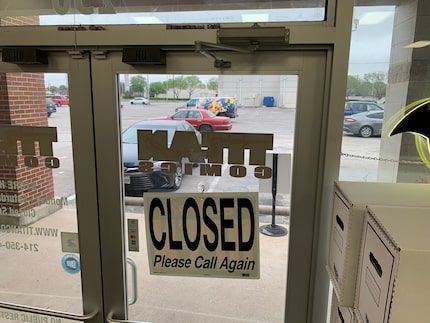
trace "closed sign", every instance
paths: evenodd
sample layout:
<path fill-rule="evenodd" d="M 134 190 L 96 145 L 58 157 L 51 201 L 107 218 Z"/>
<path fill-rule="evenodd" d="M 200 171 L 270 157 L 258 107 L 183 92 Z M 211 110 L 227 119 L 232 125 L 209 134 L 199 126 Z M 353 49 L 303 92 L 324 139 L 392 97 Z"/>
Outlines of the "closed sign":
<path fill-rule="evenodd" d="M 144 193 L 144 206 L 150 274 L 193 276 L 202 276 L 238 278 L 259 278 L 259 267 L 258 193 L 157 193 Z"/>

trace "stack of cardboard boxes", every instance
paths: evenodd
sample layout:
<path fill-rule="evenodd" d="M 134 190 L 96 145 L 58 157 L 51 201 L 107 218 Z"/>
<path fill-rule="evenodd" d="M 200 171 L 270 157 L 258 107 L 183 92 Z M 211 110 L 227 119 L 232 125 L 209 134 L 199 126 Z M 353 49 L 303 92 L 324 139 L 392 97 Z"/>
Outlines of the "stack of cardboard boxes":
<path fill-rule="evenodd" d="M 330 323 L 385 323 L 430 322 L 428 311 L 430 307 L 430 185 L 421 184 L 393 183 L 335 182 L 333 198 L 332 223 L 327 270 L 333 286 L 333 295 L 330 319 Z"/>

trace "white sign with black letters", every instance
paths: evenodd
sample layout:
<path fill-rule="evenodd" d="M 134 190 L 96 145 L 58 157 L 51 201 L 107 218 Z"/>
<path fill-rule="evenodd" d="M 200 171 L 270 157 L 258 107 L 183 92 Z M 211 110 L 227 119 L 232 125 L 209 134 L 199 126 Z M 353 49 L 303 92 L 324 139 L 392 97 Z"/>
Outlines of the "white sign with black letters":
<path fill-rule="evenodd" d="M 150 273 L 161 275 L 202 276 L 229 278 L 260 278 L 259 249 L 258 193 L 162 193 L 144 193 L 144 204 L 147 244 Z"/>

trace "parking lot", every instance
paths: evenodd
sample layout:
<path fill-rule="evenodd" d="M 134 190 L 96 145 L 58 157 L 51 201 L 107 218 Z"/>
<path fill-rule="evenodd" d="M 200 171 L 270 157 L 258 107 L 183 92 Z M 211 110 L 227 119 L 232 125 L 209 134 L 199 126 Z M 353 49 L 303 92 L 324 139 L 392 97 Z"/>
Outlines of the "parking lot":
<path fill-rule="evenodd" d="M 129 318 L 135 321 L 174 322 L 282 322 L 284 318 L 285 295 L 288 261 L 289 235 L 281 236 L 275 238 L 264 234 L 259 235 L 260 265 L 261 279 L 232 279 L 205 277 L 201 279 L 177 276 L 150 275 L 147 255 L 145 221 L 139 220 L 139 227 L 141 247 L 140 252 L 128 251 L 127 256 L 135 262 L 138 274 L 137 287 L 137 302 L 128 308 Z M 27 254 L 23 257 L 16 257 L 14 251 L 3 253 L 5 261 L 14 265 L 6 267 L 4 286 L 1 292 L 2 298 L 13 303 L 25 303 L 34 306 L 53 308 L 70 312 L 82 312 L 81 282 L 79 275 L 70 275 L 58 264 L 64 255 L 58 239 L 48 236 L 19 236 L 20 242 L 35 245 L 40 248 L 40 252 Z M 61 167 L 53 170 L 55 190 L 56 196 L 67 196 L 70 202 L 69 207 L 65 207 L 37 222 L 38 227 L 52 228 L 59 232 L 73 233 L 78 231 L 74 206 L 75 194 L 73 183 L 73 161 L 69 114 L 69 106 L 62 106 L 49 119 L 49 125 L 57 128 L 58 142 L 54 143 L 54 154 L 61 160 Z M 274 134 L 274 151 L 281 153 L 293 153 L 295 109 L 275 108 L 239 108 L 239 118 L 232 120 L 233 128 L 230 132 L 269 132 Z M 179 191 L 197 192 L 202 181 L 208 185 L 208 190 L 220 192 L 251 192 L 260 190 L 258 180 L 251 176 L 240 178 L 233 178 L 227 175 L 210 179 L 199 176 L 186 176 Z M 154 103 L 148 106 L 133 106 L 125 104 L 121 112 L 122 125 L 124 129 L 134 122 L 148 118 L 173 114 L 175 104 Z M 363 154 L 376 153 L 379 148 L 379 138 L 364 138 L 344 136 L 344 150 L 351 154 Z M 125 208 L 125 219 L 140 220 L 143 213 L 141 204 L 128 203 Z M 343 166 L 351 175 L 363 176 L 363 166 L 360 161 L 350 162 L 347 157 Z M 259 192 L 260 205 L 271 205 L 271 194 Z M 289 194 L 279 194 L 277 201 L 278 206 L 289 206 Z M 285 222 L 277 219 L 276 223 L 289 230 L 288 217 L 282 217 Z M 7 242 L 18 238 L 12 233 L 2 236 Z M 266 225 L 270 217 L 260 215 L 260 225 Z M 28 275 L 29 264 L 37 264 L 37 270 Z M 132 276 L 131 268 L 127 268 L 127 278 Z M 365 171 L 373 172 L 371 164 Z M 132 290 L 131 283 L 128 287 L 130 294 Z M 41 263 L 40 259 L 51 259 Z M 12 281 L 9 277 L 19 277 Z"/>
<path fill-rule="evenodd" d="M 263 133 L 274 133 L 274 152 L 281 154 L 293 154 L 294 137 L 295 109 L 270 107 L 239 107 L 239 118 L 230 119 L 234 127 L 228 132 Z M 376 180 L 377 161 L 370 158 L 379 157 L 379 148 L 380 138 L 361 138 L 348 135 L 343 135 L 342 153 L 355 156 L 362 156 L 363 158 L 348 157 L 342 156 L 341 160 L 340 179 L 345 180 L 372 181 Z M 73 205 L 74 198 L 73 167 L 71 135 L 70 131 L 69 106 L 63 106 L 58 108 L 56 113 L 49 118 L 49 125 L 57 127 L 58 137 L 58 142 L 54 144 L 54 153 L 61 159 L 61 167 L 54 172 L 55 195 L 60 196 L 67 196 Z M 185 176 L 179 192 L 198 192 L 203 185 L 206 191 L 226 192 L 231 191 L 243 192 L 250 191 L 259 191 L 260 181 L 254 177 L 252 167 L 244 178 L 233 178 L 226 173 L 222 176 L 213 178 L 206 176 Z M 125 101 L 121 113 L 121 121 L 123 130 L 138 121 L 155 117 L 167 116 L 173 114 L 178 103 L 153 102 L 149 105 L 133 105 Z M 272 196 L 270 192 L 260 192 L 260 203 L 269 206 L 272 202 Z M 289 206 L 289 195 L 281 192 L 277 198 L 277 206 Z M 133 211 L 141 203 L 127 197 L 128 211 Z M 228 172 L 228 165 L 223 165 L 223 172 Z"/>

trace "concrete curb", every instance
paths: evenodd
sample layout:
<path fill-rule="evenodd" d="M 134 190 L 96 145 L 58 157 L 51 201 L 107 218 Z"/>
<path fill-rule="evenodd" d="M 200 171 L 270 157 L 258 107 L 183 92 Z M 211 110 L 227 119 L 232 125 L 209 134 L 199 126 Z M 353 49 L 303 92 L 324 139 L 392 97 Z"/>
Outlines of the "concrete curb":
<path fill-rule="evenodd" d="M 125 203 L 126 205 L 137 206 L 143 206 L 143 202 L 142 198 L 138 197 L 125 197 Z M 276 206 L 276 215 L 289 216 L 290 214 L 290 209 L 289 207 L 281 206 Z M 272 213 L 272 206 L 270 205 L 259 205 L 259 212 L 260 214 L 271 215 Z"/>

